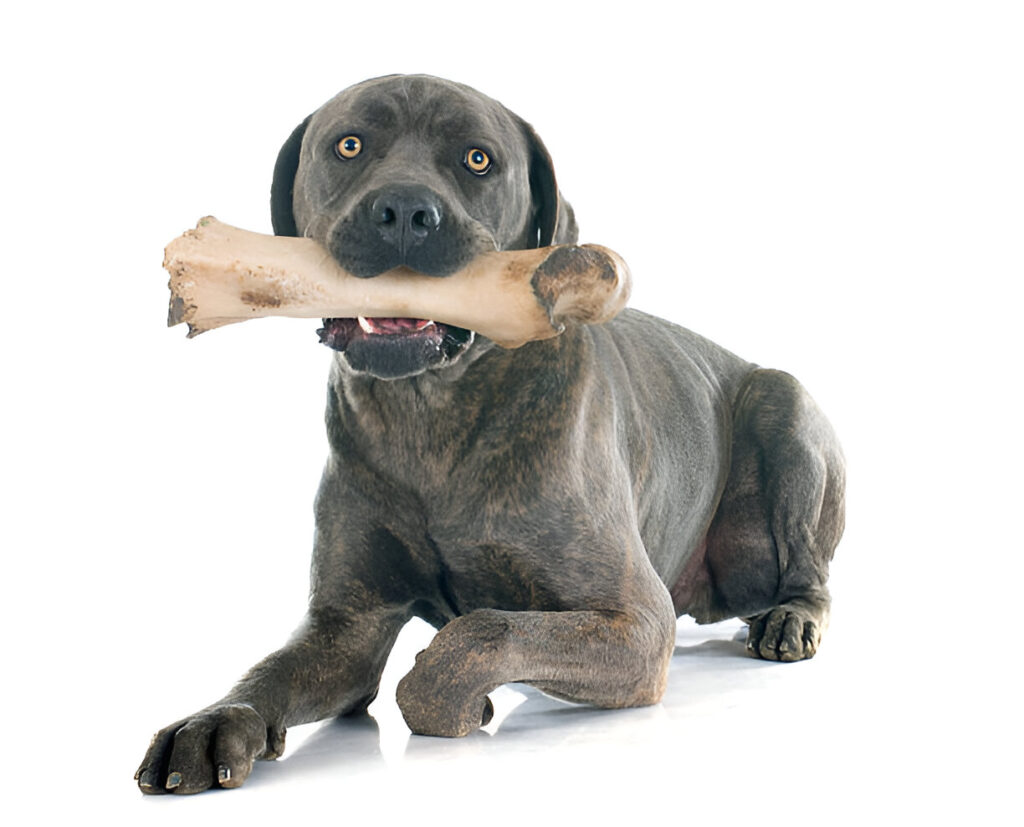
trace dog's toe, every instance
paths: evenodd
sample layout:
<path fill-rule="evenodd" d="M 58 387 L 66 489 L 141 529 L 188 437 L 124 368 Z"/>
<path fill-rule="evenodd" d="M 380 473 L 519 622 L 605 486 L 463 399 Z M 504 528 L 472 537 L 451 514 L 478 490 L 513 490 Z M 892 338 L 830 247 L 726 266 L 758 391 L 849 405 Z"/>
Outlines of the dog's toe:
<path fill-rule="evenodd" d="M 780 606 L 751 620 L 746 643 L 747 650 L 754 656 L 769 660 L 791 662 L 813 657 L 820 643 L 824 625 L 814 613 L 794 606 Z"/>
<path fill-rule="evenodd" d="M 262 718 L 252 707 L 244 704 L 224 704 L 204 711 L 157 732 L 135 777 L 142 792 L 148 794 L 174 793 L 179 794 L 195 793 L 216 786 L 228 788 L 240 786 L 248 776 L 257 757 L 271 757 L 267 741 L 267 727 Z"/>

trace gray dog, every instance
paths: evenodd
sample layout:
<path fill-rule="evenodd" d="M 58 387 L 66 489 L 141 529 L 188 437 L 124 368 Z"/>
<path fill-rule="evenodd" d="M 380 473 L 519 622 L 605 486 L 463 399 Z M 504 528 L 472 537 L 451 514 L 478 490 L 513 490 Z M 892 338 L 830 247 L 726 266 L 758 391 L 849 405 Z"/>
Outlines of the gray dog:
<path fill-rule="evenodd" d="M 386 659 L 402 626 L 415 615 L 440 630 L 398 687 L 397 701 L 413 733 L 463 736 L 490 720 L 488 693 L 505 682 L 525 682 L 559 698 L 606 708 L 656 704 L 664 692 L 677 615 L 688 614 L 703 623 L 739 616 L 750 622 L 746 649 L 764 659 L 792 661 L 813 656 L 829 617 L 828 568 L 844 524 L 844 462 L 830 426 L 801 386 L 786 373 L 758 368 L 684 329 L 629 309 L 607 325 L 571 327 L 558 337 L 506 351 L 466 329 L 414 319 L 325 319 L 319 338 L 335 351 L 326 416 L 330 452 L 317 497 L 311 596 L 306 621 L 289 643 L 254 667 L 225 698 L 156 734 L 136 778 L 144 793 L 187 793 L 242 784 L 256 759 L 280 755 L 287 726 L 365 710 L 374 698 Z M 365 279 L 401 264 L 442 279 L 483 251 L 572 243 L 578 237 L 573 212 L 559 194 L 548 153 L 530 126 L 494 101 L 462 85 L 423 76 L 392 76 L 364 82 L 341 93 L 304 121 L 283 145 L 273 174 L 272 215 L 276 234 L 309 236 L 324 245 L 344 268 Z"/>

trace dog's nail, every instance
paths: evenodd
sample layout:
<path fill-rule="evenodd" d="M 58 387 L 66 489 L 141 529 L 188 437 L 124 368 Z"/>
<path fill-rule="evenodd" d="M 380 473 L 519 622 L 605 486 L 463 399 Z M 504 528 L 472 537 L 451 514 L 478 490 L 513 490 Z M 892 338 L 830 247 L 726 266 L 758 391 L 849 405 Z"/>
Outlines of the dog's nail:
<path fill-rule="evenodd" d="M 170 790 L 179 787 L 183 780 L 183 777 L 181 773 L 177 772 L 173 772 L 169 774 L 165 787 Z"/>
<path fill-rule="evenodd" d="M 482 718 L 481 726 L 485 726 L 493 719 L 494 711 L 493 705 L 489 697 L 485 697 L 485 703 Z"/>
<path fill-rule="evenodd" d="M 231 772 L 230 767 L 222 765 L 218 768 L 218 783 L 223 784 L 231 780 Z"/>
<path fill-rule="evenodd" d="M 154 773 L 147 769 L 142 769 L 137 776 L 138 783 L 141 788 L 150 789 L 154 788 L 156 786 L 155 782 Z"/>

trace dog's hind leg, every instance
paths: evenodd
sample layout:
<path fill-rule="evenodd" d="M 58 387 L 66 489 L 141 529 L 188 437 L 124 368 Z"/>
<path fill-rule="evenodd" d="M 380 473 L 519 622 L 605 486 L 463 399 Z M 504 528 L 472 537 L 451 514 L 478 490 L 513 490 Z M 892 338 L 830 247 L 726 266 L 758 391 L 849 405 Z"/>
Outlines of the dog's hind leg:
<path fill-rule="evenodd" d="M 845 480 L 843 455 L 831 427 L 805 390 L 789 374 L 760 368 L 751 373 L 739 395 L 734 416 L 733 454 L 726 488 L 708 534 L 707 561 L 715 593 L 714 601 L 722 616 L 740 616 L 750 623 L 746 648 L 753 654 L 769 660 L 794 661 L 814 656 L 829 619 L 830 599 L 827 584 L 829 564 L 843 531 Z"/>

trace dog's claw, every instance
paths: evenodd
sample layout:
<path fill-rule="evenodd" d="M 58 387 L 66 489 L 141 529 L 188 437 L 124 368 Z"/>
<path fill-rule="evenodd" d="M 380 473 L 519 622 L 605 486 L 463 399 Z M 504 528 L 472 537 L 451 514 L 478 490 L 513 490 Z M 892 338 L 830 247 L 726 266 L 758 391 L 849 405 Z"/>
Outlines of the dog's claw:
<path fill-rule="evenodd" d="M 169 790 L 172 790 L 180 786 L 183 781 L 183 777 L 181 773 L 177 772 L 173 772 L 169 774 L 165 787 Z"/>
<path fill-rule="evenodd" d="M 231 781 L 231 772 L 230 767 L 222 765 L 218 769 L 218 783 L 222 785 Z"/>
<path fill-rule="evenodd" d="M 483 710 L 481 726 L 485 726 L 493 719 L 494 713 L 494 709 L 493 704 L 488 695 L 486 696 Z"/>

